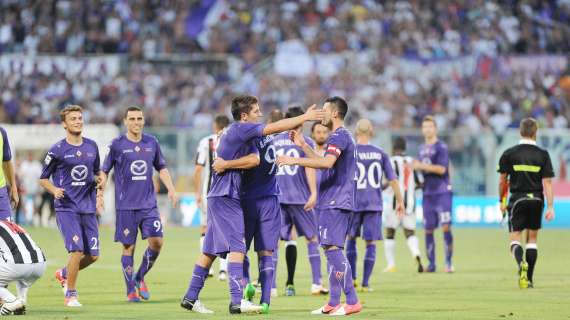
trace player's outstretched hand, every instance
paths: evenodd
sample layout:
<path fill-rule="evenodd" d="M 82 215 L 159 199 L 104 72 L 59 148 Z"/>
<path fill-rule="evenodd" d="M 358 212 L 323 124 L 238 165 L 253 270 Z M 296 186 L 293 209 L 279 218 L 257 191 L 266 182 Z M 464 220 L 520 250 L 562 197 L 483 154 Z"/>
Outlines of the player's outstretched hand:
<path fill-rule="evenodd" d="M 57 199 L 62 199 L 64 197 L 65 189 L 55 187 L 52 193 L 56 200 Z"/>
<path fill-rule="evenodd" d="M 555 215 L 554 209 L 552 207 L 548 207 L 545 214 L 545 219 L 548 221 L 550 221 L 554 219 Z"/>
<path fill-rule="evenodd" d="M 10 195 L 10 202 L 13 210 L 17 210 L 16 209 L 20 200 L 19 198 L 18 191 L 15 189 L 17 188 L 11 188 Z"/>
<path fill-rule="evenodd" d="M 325 113 L 322 109 L 318 109 L 316 104 L 314 104 L 309 107 L 305 113 L 306 119 L 306 121 L 321 121 L 325 118 Z"/>
<path fill-rule="evenodd" d="M 178 196 L 175 190 L 169 190 L 168 193 L 168 197 L 171 202 L 171 204 L 173 208 L 177 208 L 178 204 Z"/>
<path fill-rule="evenodd" d="M 315 194 L 311 194 L 306 203 L 304 206 L 304 210 L 307 211 L 313 210 L 316 205 L 317 199 L 317 195 Z"/>
<path fill-rule="evenodd" d="M 296 145 L 300 147 L 302 147 L 306 144 L 303 134 L 295 130 L 291 130 L 289 133 L 290 140 Z"/>
<path fill-rule="evenodd" d="M 278 156 L 276 161 L 277 165 L 281 166 L 288 165 L 295 165 L 295 158 L 283 155 L 279 156 Z"/>
<path fill-rule="evenodd" d="M 226 170 L 225 165 L 226 167 L 226 162 L 225 160 L 220 158 L 216 158 L 213 163 L 212 167 L 217 174 L 221 174 L 222 173 Z"/>

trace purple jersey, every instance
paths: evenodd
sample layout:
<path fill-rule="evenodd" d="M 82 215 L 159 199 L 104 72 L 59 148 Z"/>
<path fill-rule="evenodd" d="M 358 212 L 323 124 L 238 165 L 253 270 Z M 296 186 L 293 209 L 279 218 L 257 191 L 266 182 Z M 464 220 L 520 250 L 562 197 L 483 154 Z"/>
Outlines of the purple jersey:
<path fill-rule="evenodd" d="M 276 150 L 273 144 L 274 138 L 273 134 L 259 138 L 254 139 L 250 144 L 251 148 L 249 153 L 258 153 L 260 156 L 260 163 L 257 167 L 244 171 L 243 176 L 241 194 L 240 199 L 254 199 L 269 196 L 277 196 L 281 193 L 277 183 L 276 174 L 279 168 L 275 162 L 276 158 Z"/>
<path fill-rule="evenodd" d="M 96 187 L 95 176 L 99 174 L 100 168 L 100 161 L 98 147 L 94 141 L 83 137 L 83 143 L 79 146 L 75 146 L 70 144 L 64 139 L 52 146 L 45 157 L 43 170 L 40 179 L 51 179 L 54 185 L 65 190 L 63 198 L 55 200 L 55 207 L 56 211 L 69 211 L 84 214 L 96 212 Z"/>
<path fill-rule="evenodd" d="M 156 138 L 147 134 L 143 134 L 140 142 L 134 142 L 128 139 L 126 135 L 122 135 L 112 141 L 102 167 L 103 172 L 108 174 L 114 167 L 115 197 L 116 210 L 131 210 L 150 209 L 157 206 L 155 191 L 152 178 L 153 176 L 153 168 L 159 171 L 166 167 L 166 162 Z"/>
<path fill-rule="evenodd" d="M 305 168 L 301 166 L 283 166 L 278 168 L 277 173 L 277 181 L 281 190 L 280 203 L 285 204 L 289 204 L 304 205 L 307 201 L 310 195 L 310 191 L 305 170 Z M 288 133 L 284 132 L 275 136 L 274 143 L 277 155 L 285 155 L 296 158 L 305 157 L 305 155 L 301 148 L 295 145 L 291 140 Z M 313 140 L 306 136 L 304 137 L 307 143 L 313 148 L 314 144 Z"/>
<path fill-rule="evenodd" d="M 354 203 L 356 164 L 356 148 L 355 143 L 349 131 L 345 127 L 340 127 L 331 134 L 327 141 L 325 156 L 330 155 L 338 157 L 333 167 L 329 169 L 323 170 L 319 186 L 318 203 L 318 209 L 340 209 L 352 211 L 354 208 Z"/>
<path fill-rule="evenodd" d="M 419 159 L 423 164 L 440 165 L 446 168 L 444 175 L 439 175 L 432 173 L 423 173 L 424 179 L 423 194 L 425 195 L 447 193 L 451 192 L 451 186 L 449 176 L 449 158 L 447 145 L 440 141 L 438 141 L 434 144 L 430 145 L 424 144 L 420 146 Z"/>
<path fill-rule="evenodd" d="M 234 160 L 250 154 L 252 148 L 251 141 L 252 139 L 263 135 L 264 124 L 241 122 L 234 122 L 227 128 L 223 132 L 219 140 L 216 149 L 216 157 L 226 160 Z M 211 188 L 207 197 L 218 197 L 227 196 L 236 199 L 240 199 L 241 181 L 241 170 L 227 170 L 221 174 L 213 173 Z"/>
<path fill-rule="evenodd" d="M 389 156 L 380 148 L 370 144 L 358 144 L 356 148 L 357 152 L 357 165 L 356 200 L 355 211 L 359 212 L 366 211 L 382 211 L 383 207 L 382 194 L 382 180 L 383 176 L 389 181 L 397 178 L 391 165 Z"/>

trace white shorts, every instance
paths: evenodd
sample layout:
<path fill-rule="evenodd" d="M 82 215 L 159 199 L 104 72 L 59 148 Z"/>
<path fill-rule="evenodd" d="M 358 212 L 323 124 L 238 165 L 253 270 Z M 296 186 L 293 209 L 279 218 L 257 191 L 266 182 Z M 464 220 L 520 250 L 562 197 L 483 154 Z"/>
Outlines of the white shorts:
<path fill-rule="evenodd" d="M 415 230 L 416 226 L 416 216 L 415 212 L 406 213 L 402 219 L 398 218 L 396 212 L 392 208 L 388 208 L 383 210 L 383 225 L 385 228 L 396 229 L 401 226 L 405 229 L 411 230 Z"/>
<path fill-rule="evenodd" d="M 200 225 L 202 226 L 206 226 L 207 224 L 207 204 L 208 200 L 206 196 L 204 194 L 202 197 L 203 200 L 200 206 Z"/>
<path fill-rule="evenodd" d="M 39 263 L 27 264 L 0 263 L 0 286 L 6 287 L 9 283 L 13 282 L 18 281 L 22 287 L 30 288 L 29 287 L 44 274 L 46 267 L 46 262 L 44 261 Z"/>

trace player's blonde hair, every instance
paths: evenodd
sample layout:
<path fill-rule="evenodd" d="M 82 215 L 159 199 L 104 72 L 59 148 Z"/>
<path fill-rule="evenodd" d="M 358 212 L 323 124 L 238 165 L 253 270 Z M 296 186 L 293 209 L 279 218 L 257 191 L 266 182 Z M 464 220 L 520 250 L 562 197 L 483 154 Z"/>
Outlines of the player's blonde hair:
<path fill-rule="evenodd" d="M 60 112 L 60 118 L 62 122 L 65 122 L 66 118 L 67 115 L 72 112 L 78 112 L 82 113 L 83 111 L 82 107 L 78 105 L 66 105 Z"/>
<path fill-rule="evenodd" d="M 434 116 L 430 115 L 427 115 L 423 117 L 422 122 L 422 123 L 427 122 L 432 122 L 437 128 L 437 124 L 435 119 Z"/>
<path fill-rule="evenodd" d="M 368 119 L 363 118 L 358 121 L 356 125 L 356 135 L 362 135 L 373 136 L 373 126 L 370 120 Z"/>

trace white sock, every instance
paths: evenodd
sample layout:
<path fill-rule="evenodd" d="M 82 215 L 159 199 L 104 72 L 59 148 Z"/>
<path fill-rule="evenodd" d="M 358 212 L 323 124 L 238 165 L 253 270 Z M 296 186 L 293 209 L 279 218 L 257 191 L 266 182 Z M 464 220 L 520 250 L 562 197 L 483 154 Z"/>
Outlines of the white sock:
<path fill-rule="evenodd" d="M 410 250 L 414 258 L 418 256 L 420 256 L 419 243 L 418 239 L 415 235 L 411 235 L 411 236 L 407 238 L 407 243 Z"/>
<path fill-rule="evenodd" d="M 385 254 L 388 265 L 388 267 L 392 267 L 395 266 L 395 257 L 394 253 L 395 245 L 395 240 L 393 239 L 384 239 Z"/>
<path fill-rule="evenodd" d="M 219 269 L 221 273 L 222 271 L 227 273 L 227 259 L 220 258 L 219 261 Z"/>
<path fill-rule="evenodd" d="M 0 288 L 0 299 L 1 299 L 5 302 L 13 302 L 16 298 L 7 288 L 1 287 Z"/>
<path fill-rule="evenodd" d="M 297 244 L 296 240 L 290 240 L 285 242 L 285 247 L 290 246 L 296 246 Z"/>
<path fill-rule="evenodd" d="M 22 300 L 26 305 L 27 301 L 27 295 L 29 287 L 28 287 L 21 282 L 22 281 L 17 281 L 19 282 L 16 282 L 16 286 L 18 294 L 18 298 Z"/>
<path fill-rule="evenodd" d="M 201 236 L 199 242 L 200 240 L 200 252 L 204 251 L 203 250 L 203 245 L 205 237 L 206 236 Z"/>

